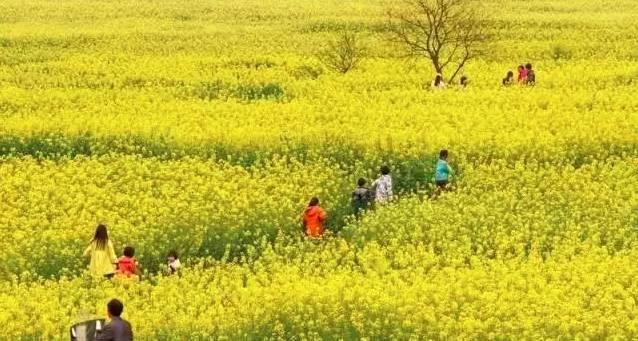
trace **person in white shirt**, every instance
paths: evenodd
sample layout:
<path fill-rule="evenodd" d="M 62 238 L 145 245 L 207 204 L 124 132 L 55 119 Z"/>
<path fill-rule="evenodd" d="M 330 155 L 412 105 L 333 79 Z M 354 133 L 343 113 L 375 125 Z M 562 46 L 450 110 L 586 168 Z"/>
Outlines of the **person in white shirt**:
<path fill-rule="evenodd" d="M 380 168 L 381 176 L 372 183 L 374 189 L 375 197 L 375 202 L 383 204 L 388 202 L 392 200 L 393 196 L 392 183 L 392 179 L 390 175 L 390 169 L 386 164 Z"/>
<path fill-rule="evenodd" d="M 175 250 L 171 250 L 168 254 L 167 259 L 167 265 L 170 272 L 172 274 L 178 271 L 181 266 L 181 264 L 178 258 L 178 254 Z"/>

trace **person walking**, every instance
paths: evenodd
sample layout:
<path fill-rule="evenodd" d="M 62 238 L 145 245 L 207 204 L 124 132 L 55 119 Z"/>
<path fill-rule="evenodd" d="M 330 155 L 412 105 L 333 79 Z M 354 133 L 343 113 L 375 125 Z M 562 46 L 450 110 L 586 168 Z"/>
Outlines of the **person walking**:
<path fill-rule="evenodd" d="M 352 205 L 354 214 L 357 219 L 359 219 L 362 212 L 368 209 L 371 202 L 370 191 L 366 186 L 366 179 L 360 178 L 357 183 L 357 187 L 352 193 Z"/>
<path fill-rule="evenodd" d="M 304 212 L 303 217 L 303 222 L 304 232 L 307 237 L 314 238 L 321 238 L 325 232 L 325 228 L 324 223 L 327 218 L 327 214 L 319 205 L 319 200 L 317 197 L 313 197 L 310 201 L 307 207 Z"/>
<path fill-rule="evenodd" d="M 99 224 L 96 229 L 94 237 L 89 244 L 83 253 L 85 257 L 90 257 L 90 262 L 89 269 L 90 273 L 96 276 L 103 276 L 107 278 L 113 277 L 115 273 L 115 265 L 118 261 L 112 243 L 109 239 L 106 225 L 102 224 Z"/>
<path fill-rule="evenodd" d="M 98 335 L 96 339 L 98 341 L 131 341 L 133 338 L 133 334 L 131 324 L 127 321 L 121 318 L 124 307 L 122 302 L 117 299 L 113 299 L 107 303 L 107 312 L 110 322 L 106 324 L 102 330 Z"/>
<path fill-rule="evenodd" d="M 452 170 L 447 161 L 448 157 L 448 152 L 445 148 L 439 152 L 439 158 L 436 165 L 435 174 L 435 181 L 437 188 L 437 193 L 446 190 L 449 182 L 449 177 L 452 172 Z"/>
<path fill-rule="evenodd" d="M 383 165 L 380 169 L 381 176 L 372 183 L 372 187 L 374 188 L 375 198 L 375 203 L 385 204 L 393 199 L 393 192 L 392 179 L 390 173 L 390 169 L 387 165 Z"/>

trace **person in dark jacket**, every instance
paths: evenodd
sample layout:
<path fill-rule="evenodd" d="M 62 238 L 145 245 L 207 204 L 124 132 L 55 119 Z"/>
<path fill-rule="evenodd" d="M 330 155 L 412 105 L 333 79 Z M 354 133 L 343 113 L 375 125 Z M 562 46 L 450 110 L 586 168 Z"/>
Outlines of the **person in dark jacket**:
<path fill-rule="evenodd" d="M 503 86 L 510 86 L 514 84 L 514 74 L 512 70 L 508 71 L 505 78 L 503 78 L 502 83 Z"/>
<path fill-rule="evenodd" d="M 364 211 L 368 209 L 372 200 L 370 191 L 366 186 L 366 179 L 360 178 L 357 183 L 357 187 L 352 193 L 352 205 L 355 217 L 358 219 L 360 216 L 362 211 Z"/>
<path fill-rule="evenodd" d="M 536 83 L 535 72 L 532 68 L 532 64 L 531 63 L 527 63 L 525 67 L 527 71 L 527 75 L 526 84 L 529 85 L 535 85 Z"/>
<path fill-rule="evenodd" d="M 469 84 L 469 80 L 467 76 L 463 75 L 460 79 L 459 84 L 459 90 L 463 90 L 463 89 L 467 88 L 468 84 Z"/>
<path fill-rule="evenodd" d="M 113 299 L 107 303 L 107 308 L 108 316 L 111 320 L 110 323 L 106 324 L 100 334 L 98 334 L 97 341 L 131 341 L 133 338 L 133 332 L 130 323 L 120 317 L 124 307 L 122 303 L 118 299 Z"/>
<path fill-rule="evenodd" d="M 441 74 L 437 74 L 434 80 L 432 81 L 431 86 L 432 89 L 444 89 L 446 85 Z"/>

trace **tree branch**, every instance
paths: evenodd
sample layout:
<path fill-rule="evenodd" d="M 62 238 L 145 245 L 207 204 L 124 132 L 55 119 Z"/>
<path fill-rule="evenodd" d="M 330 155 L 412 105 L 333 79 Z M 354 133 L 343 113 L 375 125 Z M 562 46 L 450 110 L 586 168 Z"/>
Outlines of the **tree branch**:
<path fill-rule="evenodd" d="M 388 11 L 388 23 L 391 40 L 399 44 L 404 45 L 412 56 L 422 55 L 430 60 L 434 69 L 442 74 L 450 65 L 455 64 L 455 69 L 448 81 L 453 81 L 463 67 L 472 59 L 481 54 L 481 46 L 486 40 L 482 26 L 483 12 L 476 10 L 473 5 L 477 2 L 470 0 L 403 0 L 404 8 L 396 12 Z"/>

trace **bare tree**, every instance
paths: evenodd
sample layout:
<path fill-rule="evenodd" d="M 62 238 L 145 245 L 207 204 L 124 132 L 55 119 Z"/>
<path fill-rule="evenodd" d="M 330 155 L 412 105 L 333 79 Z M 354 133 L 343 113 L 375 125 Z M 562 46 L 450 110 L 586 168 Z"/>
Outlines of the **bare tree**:
<path fill-rule="evenodd" d="M 391 40 L 405 46 L 409 56 L 424 56 L 430 60 L 437 73 L 444 75 L 446 69 L 449 65 L 454 70 L 447 82 L 452 82 L 468 61 L 480 55 L 487 40 L 483 23 L 484 13 L 475 4 L 476 0 L 402 0 L 403 5 L 401 9 L 388 11 L 388 23 Z"/>
<path fill-rule="evenodd" d="M 343 32 L 336 41 L 330 42 L 327 47 L 320 51 L 318 55 L 319 59 L 329 68 L 344 74 L 357 67 L 362 57 L 363 50 L 355 34 L 347 32 Z"/>

